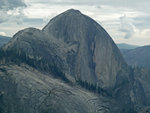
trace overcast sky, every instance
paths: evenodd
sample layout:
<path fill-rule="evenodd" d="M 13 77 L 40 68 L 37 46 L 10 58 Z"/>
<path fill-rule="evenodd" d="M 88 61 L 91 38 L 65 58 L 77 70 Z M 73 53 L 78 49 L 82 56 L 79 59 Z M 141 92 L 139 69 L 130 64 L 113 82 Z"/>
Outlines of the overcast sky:
<path fill-rule="evenodd" d="M 47 24 L 49 20 L 58 14 L 62 12 L 71 8 L 77 9 L 81 11 L 83 13 L 91 17 L 104 27 L 116 43 L 125 43 L 137 45 L 150 45 L 150 0 L 52 0 L 0 0 L 0 35 L 12 36 L 18 31 L 25 28 L 30 27 L 35 27 L 41 29 Z"/>

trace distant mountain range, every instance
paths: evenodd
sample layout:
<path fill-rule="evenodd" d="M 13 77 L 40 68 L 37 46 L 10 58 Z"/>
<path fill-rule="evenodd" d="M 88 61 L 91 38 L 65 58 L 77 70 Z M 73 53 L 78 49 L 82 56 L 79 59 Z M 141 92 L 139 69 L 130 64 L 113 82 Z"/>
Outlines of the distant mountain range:
<path fill-rule="evenodd" d="M 126 62 L 130 65 L 135 67 L 136 66 L 150 68 L 150 46 L 141 46 L 143 47 L 139 47 L 135 49 L 127 49 L 121 50 L 123 56 Z"/>
<path fill-rule="evenodd" d="M 146 113 L 150 108 L 150 70 L 148 69 L 132 67 L 127 65 L 120 51 L 110 36 L 105 30 L 104 28 L 91 18 L 83 14 L 77 10 L 71 9 L 62 13 L 50 20 L 50 22 L 41 30 L 34 28 L 27 28 L 16 33 L 9 42 L 0 48 L 0 113 Z"/>
<path fill-rule="evenodd" d="M 138 67 L 137 66 L 139 67 L 150 68 L 150 46 L 139 46 L 133 45 L 122 43 L 121 44 L 117 44 L 117 45 L 121 52 L 126 62 L 130 65 L 134 67 Z"/>
<path fill-rule="evenodd" d="M 117 45 L 119 49 L 134 49 L 138 47 L 141 47 L 137 45 L 132 45 L 124 43 L 118 43 Z"/>
<path fill-rule="evenodd" d="M 10 37 L 2 36 L 0 34 L 0 47 L 8 42 L 11 38 Z"/>

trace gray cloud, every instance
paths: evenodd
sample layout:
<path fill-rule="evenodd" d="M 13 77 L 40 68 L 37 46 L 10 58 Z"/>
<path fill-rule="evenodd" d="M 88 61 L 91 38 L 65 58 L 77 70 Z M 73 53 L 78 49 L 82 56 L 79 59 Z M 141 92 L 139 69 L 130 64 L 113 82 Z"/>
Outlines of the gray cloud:
<path fill-rule="evenodd" d="M 126 39 L 128 39 L 132 37 L 134 33 L 133 29 L 131 29 L 121 28 L 120 31 L 125 33 L 124 39 L 125 38 Z"/>
<path fill-rule="evenodd" d="M 21 12 L 22 9 L 21 8 L 22 8 L 26 7 L 26 6 L 23 0 L 0 0 L 0 16 L 1 14 L 0 23 L 1 23 L 5 22 L 9 20 L 13 20 L 14 18 L 16 21 L 19 16 L 20 19 L 22 15 Z M 14 14 L 16 10 L 16 9 L 17 9 L 17 14 L 18 13 L 17 15 Z M 12 11 L 12 13 L 10 14 L 7 12 Z M 20 8 L 20 9 L 18 9 L 16 8 Z M 18 23 L 17 21 L 15 22 Z"/>
<path fill-rule="evenodd" d="M 126 16 L 125 14 L 124 16 L 120 17 L 121 27 L 119 30 L 120 31 L 124 33 L 125 33 L 125 34 L 124 38 L 127 39 L 131 38 L 134 34 L 135 33 L 134 26 L 133 26 L 131 22 L 130 24 L 130 21 Z"/>
<path fill-rule="evenodd" d="M 0 23 L 2 23 L 8 20 L 9 16 L 7 13 L 8 12 L 4 10 L 0 10 L 0 15 L 1 15 L 0 19 Z"/>
<path fill-rule="evenodd" d="M 30 24 L 35 24 L 33 25 L 37 24 L 42 25 L 44 21 L 45 20 L 38 18 L 25 18 L 24 17 L 23 22 Z"/>
<path fill-rule="evenodd" d="M 24 2 L 22 1 L 24 0 L 0 0 L 0 9 L 3 10 L 11 10 L 15 8 L 21 7 L 25 7 L 26 6 Z"/>
<path fill-rule="evenodd" d="M 150 21 L 149 23 L 150 19 L 150 15 L 146 15 L 144 16 L 140 16 L 133 18 L 134 20 L 133 24 L 138 28 L 142 30 L 143 29 L 150 29 Z"/>
<path fill-rule="evenodd" d="M 52 0 L 28 0 L 28 2 L 34 3 L 49 4 L 47 3 L 58 5 L 58 4 L 67 5 L 95 5 L 93 4 L 98 5 L 108 5 L 118 7 L 125 7 L 133 9 L 145 11 L 149 11 L 150 7 L 149 9 L 150 1 L 148 0 L 143 0 L 145 1 L 141 0 L 54 0 L 56 1 Z"/>

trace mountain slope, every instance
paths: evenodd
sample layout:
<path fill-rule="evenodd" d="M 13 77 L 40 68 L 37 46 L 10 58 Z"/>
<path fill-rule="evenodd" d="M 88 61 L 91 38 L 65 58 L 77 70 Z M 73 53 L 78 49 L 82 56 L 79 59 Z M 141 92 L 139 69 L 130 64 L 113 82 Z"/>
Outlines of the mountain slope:
<path fill-rule="evenodd" d="M 10 37 L 2 36 L 0 36 L 0 47 L 7 43 L 10 39 Z"/>
<path fill-rule="evenodd" d="M 52 37 L 62 41 L 67 44 L 69 48 L 75 47 L 72 52 L 67 59 L 68 66 L 72 68 L 70 70 L 72 75 L 76 76 L 76 78 L 80 78 L 84 81 L 88 81 L 91 83 L 98 83 L 100 86 L 105 87 L 113 87 L 115 83 L 115 81 L 116 75 L 119 70 L 119 69 L 124 62 L 122 57 L 118 49 L 106 31 L 97 23 L 89 17 L 88 17 L 84 15 L 80 12 L 76 10 L 71 9 L 59 15 L 51 20 L 48 24 L 43 30 L 44 33 Z M 74 59 L 69 59 L 72 58 Z"/>
<path fill-rule="evenodd" d="M 150 68 L 150 59 L 149 61 L 150 55 L 150 51 L 149 53 L 150 49 L 150 46 L 142 46 L 144 47 L 140 47 L 135 49 L 130 50 L 126 50 L 122 51 L 123 56 L 126 61 L 129 65 L 143 67 Z"/>
<path fill-rule="evenodd" d="M 54 78 L 50 75 L 48 74 L 44 74 L 34 69 L 33 68 L 23 64 L 19 66 L 10 64 L 9 66 L 7 65 L 0 66 L 0 80 L 1 84 L 0 89 L 0 112 L 3 113 L 36 113 L 34 112 L 43 113 L 71 113 L 69 112 L 76 113 L 85 113 L 92 112 L 90 113 L 98 112 L 96 113 L 107 112 L 105 111 L 110 112 L 111 108 L 109 108 L 109 104 L 107 98 L 101 96 L 97 96 L 97 95 L 86 90 L 78 86 L 70 86 L 62 81 L 58 79 Z M 7 73 L 7 76 L 4 75 Z"/>

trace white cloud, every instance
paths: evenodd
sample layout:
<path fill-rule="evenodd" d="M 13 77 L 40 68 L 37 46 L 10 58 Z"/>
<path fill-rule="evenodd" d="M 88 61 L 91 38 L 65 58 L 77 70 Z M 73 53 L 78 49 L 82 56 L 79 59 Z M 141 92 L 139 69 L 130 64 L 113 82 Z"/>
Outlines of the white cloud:
<path fill-rule="evenodd" d="M 4 32 L 0 32 L 0 35 L 5 36 L 6 36 L 6 33 Z"/>
<path fill-rule="evenodd" d="M 127 18 L 125 14 L 124 16 L 120 17 L 120 19 L 121 25 L 119 30 L 124 33 L 125 33 L 125 34 L 124 38 L 127 39 L 132 38 L 132 37 L 136 31 L 135 32 L 135 27 L 134 26 L 131 22 L 130 19 Z"/>

